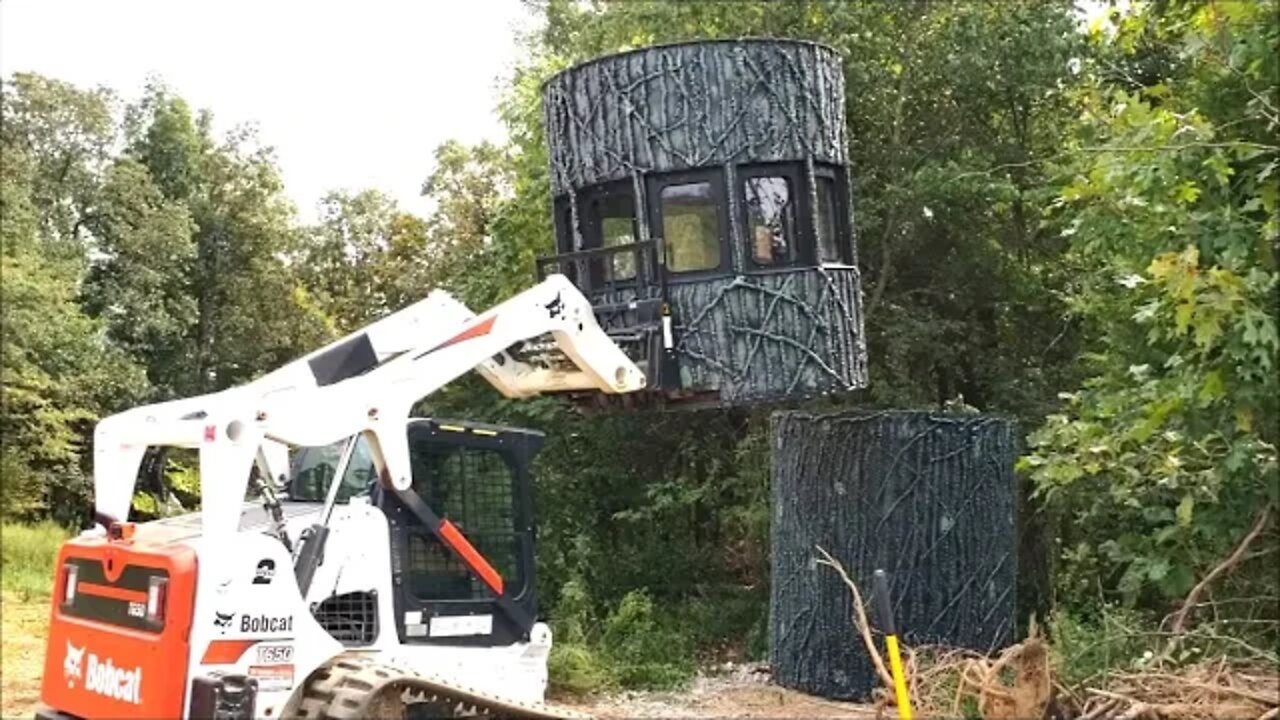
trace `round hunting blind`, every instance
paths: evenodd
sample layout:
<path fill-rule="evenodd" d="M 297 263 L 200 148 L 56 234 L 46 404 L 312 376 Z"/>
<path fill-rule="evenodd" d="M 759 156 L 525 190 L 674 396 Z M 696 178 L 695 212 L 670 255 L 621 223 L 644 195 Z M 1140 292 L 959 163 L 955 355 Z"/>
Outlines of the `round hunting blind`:
<path fill-rule="evenodd" d="M 1019 448 L 1016 424 L 1006 419 L 979 415 L 949 415 L 898 411 L 815 415 L 798 412 L 774 413 L 772 420 L 772 471 L 770 656 L 773 678 L 781 685 L 833 698 L 865 700 L 880 683 L 854 622 L 851 592 L 834 570 L 818 563 L 820 545 L 846 568 L 866 600 L 871 597 L 874 570 L 883 568 L 889 575 L 897 630 L 907 644 L 936 644 L 987 651 L 1006 646 L 1014 636 L 1017 564 L 1016 489 L 1014 466 Z"/>
<path fill-rule="evenodd" d="M 750 39 L 698 42 L 644 48 L 592 60 L 554 75 L 543 89 L 558 254 L 539 260 L 539 274 L 562 272 L 589 296 L 602 325 L 647 373 L 651 390 L 665 402 L 738 404 L 847 391 L 866 385 L 860 285 L 853 239 L 845 123 L 845 88 L 839 54 L 823 45 L 787 40 Z"/>

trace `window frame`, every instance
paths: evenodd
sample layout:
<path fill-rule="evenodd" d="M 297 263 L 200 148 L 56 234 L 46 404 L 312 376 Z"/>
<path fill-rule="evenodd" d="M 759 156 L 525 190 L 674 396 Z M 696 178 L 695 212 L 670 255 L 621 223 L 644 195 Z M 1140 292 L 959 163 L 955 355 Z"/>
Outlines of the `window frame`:
<path fill-rule="evenodd" d="M 573 242 L 572 209 L 570 205 L 570 197 L 566 195 L 560 195 L 553 200 L 553 222 L 556 239 L 557 255 L 574 251 Z"/>
<path fill-rule="evenodd" d="M 763 272 L 796 267 L 805 261 L 805 247 L 808 242 L 806 230 L 809 204 L 802 164 L 798 162 L 779 162 L 742 165 L 737 167 L 737 201 L 742 211 L 738 212 L 744 244 L 744 255 L 747 260 L 745 270 Z M 763 264 L 757 261 L 749 234 L 750 228 L 750 214 L 747 206 L 746 185 L 748 180 L 761 177 L 778 177 L 786 179 L 790 185 L 793 220 L 793 237 L 788 238 L 790 247 L 789 258 L 786 262 Z M 811 239 L 816 245 L 816 232 Z"/>
<path fill-rule="evenodd" d="M 648 177 L 646 186 L 648 210 L 652 237 L 661 237 L 663 250 L 660 267 L 670 280 L 677 281 L 727 275 L 733 270 L 730 220 L 723 168 L 698 168 L 664 173 L 656 173 Z M 663 231 L 662 190 L 671 186 L 700 183 L 710 183 L 713 200 L 716 204 L 719 235 L 720 262 L 716 267 L 679 271 L 671 269 L 667 262 L 667 239 Z"/>
<path fill-rule="evenodd" d="M 596 203 L 617 195 L 625 195 L 631 199 L 632 211 L 631 216 L 632 244 L 640 242 L 638 214 L 640 210 L 639 199 L 635 197 L 634 187 L 630 178 L 592 185 L 580 190 L 577 195 L 578 215 L 583 241 L 582 250 L 600 249 L 605 247 L 602 218 L 595 213 L 594 208 Z M 591 288 L 630 287 L 637 283 L 642 271 L 639 266 L 645 260 L 632 252 L 636 264 L 629 278 L 616 278 L 611 271 L 606 279 L 604 275 L 604 260 L 600 260 L 600 278 L 591 266 L 595 261 L 588 261 L 587 266 Z M 615 254 L 609 258 L 609 264 L 620 255 Z M 624 245 L 608 247 L 626 247 Z"/>
<path fill-rule="evenodd" d="M 810 229 L 810 244 L 812 255 L 812 261 L 815 267 L 830 265 L 835 266 L 852 266 L 852 255 L 847 174 L 843 168 L 839 166 L 814 162 L 813 185 L 810 191 L 806 194 L 813 206 L 806 213 L 809 223 L 814 223 Z M 834 215 L 832 224 L 838 255 L 838 260 L 822 260 L 818 231 L 819 217 L 818 184 L 820 179 L 827 179 L 832 182 L 833 194 L 833 211 Z"/>

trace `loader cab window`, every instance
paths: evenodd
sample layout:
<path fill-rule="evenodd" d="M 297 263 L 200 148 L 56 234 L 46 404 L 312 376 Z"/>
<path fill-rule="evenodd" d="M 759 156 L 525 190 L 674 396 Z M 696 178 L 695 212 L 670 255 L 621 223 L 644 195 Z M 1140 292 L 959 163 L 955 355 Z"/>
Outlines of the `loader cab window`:
<path fill-rule="evenodd" d="M 508 583 L 517 588 L 523 584 L 519 550 L 512 468 L 498 451 L 486 448 L 443 445 L 429 442 L 413 444 L 411 439 L 411 459 L 414 490 L 438 516 L 449 520 Z M 419 598 L 435 600 L 464 600 L 484 598 L 489 595 L 482 582 L 466 568 L 459 559 L 433 536 L 424 533 L 411 535 L 408 542 L 408 570 L 410 591 Z"/>
<path fill-rule="evenodd" d="M 346 440 L 326 446 L 299 448 L 293 462 L 289 490 L 289 500 L 303 502 L 324 502 L 337 468 Z M 362 436 L 357 442 L 352 458 L 339 488 L 336 503 L 345 503 L 352 497 L 366 494 L 376 474 L 367 441 Z"/>

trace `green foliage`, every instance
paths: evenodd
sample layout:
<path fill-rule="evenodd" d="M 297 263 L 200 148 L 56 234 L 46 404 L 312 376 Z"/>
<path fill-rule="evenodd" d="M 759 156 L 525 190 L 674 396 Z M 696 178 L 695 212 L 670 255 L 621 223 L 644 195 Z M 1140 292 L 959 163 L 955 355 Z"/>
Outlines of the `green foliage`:
<path fill-rule="evenodd" d="M 1162 650 L 1162 642 L 1151 619 L 1134 611 L 1112 606 L 1105 606 L 1090 616 L 1083 616 L 1064 609 L 1057 610 L 1050 618 L 1049 631 L 1053 667 L 1063 683 L 1068 687 L 1080 687 L 1110 672 L 1118 670 L 1139 670 Z"/>
<path fill-rule="evenodd" d="M 172 388 L 192 359 L 187 336 L 197 319 L 197 308 L 188 286 L 193 272 L 196 248 L 191 236 L 196 228 L 184 203 L 164 197 L 145 166 L 129 158 L 121 158 L 107 170 L 101 189 L 98 208 L 86 225 L 91 228 L 100 258 L 91 265 L 86 281 L 85 305 L 89 312 L 106 320 L 112 342 L 148 367 L 151 384 Z"/>
<path fill-rule="evenodd" d="M 281 258 L 296 236 L 270 153 L 254 145 L 251 134 L 238 130 L 220 143 L 211 136 L 208 113 L 195 116 L 182 100 L 159 86 L 149 87 L 142 101 L 125 109 L 120 123 L 114 96 L 106 90 L 87 91 L 36 75 L 18 74 L 5 81 L 0 146 L 5 160 L 0 180 L 3 256 L 3 412 L 0 422 L 5 441 L 0 460 L 6 473 L 0 508 L 6 517 L 52 516 L 71 524 L 88 517 L 91 430 L 96 419 L 148 398 L 187 395 L 244 381 L 304 352 L 329 336 L 328 325 Z"/>
<path fill-rule="evenodd" d="M 694 670 L 691 645 L 688 636 L 659 623 L 652 598 L 644 591 L 633 591 L 625 595 L 615 611 L 605 620 L 601 639 L 605 656 L 609 659 L 619 683 L 625 687 L 663 689 L 679 686 L 691 678 Z"/>
<path fill-rule="evenodd" d="M 67 531 L 62 527 L 51 522 L 31 524 L 6 522 L 0 528 L 0 576 L 4 590 L 17 592 L 22 600 L 48 598 L 52 591 L 53 570 L 59 548 L 68 537 Z"/>
<path fill-rule="evenodd" d="M 553 645 L 548 660 L 548 669 L 549 683 L 553 692 L 560 692 L 575 695 L 587 695 L 603 691 L 610 687 L 611 679 L 604 661 L 595 651 L 583 644 L 557 639 Z"/>
<path fill-rule="evenodd" d="M 432 285 L 429 272 L 433 264 L 429 251 L 426 222 L 400 210 L 392 199 L 376 191 L 369 190 L 353 194 L 339 192 L 331 193 L 322 200 L 318 225 L 304 230 L 304 239 L 296 250 L 293 261 L 312 304 L 344 334 L 421 298 Z"/>
<path fill-rule="evenodd" d="M 1024 461 L 1046 503 L 1063 517 L 1063 563 L 1059 570 L 1061 593 L 1078 599 L 1101 596 L 1165 609 L 1238 545 L 1256 519 L 1280 504 L 1276 447 L 1280 386 L 1277 381 L 1276 177 L 1280 148 L 1274 145 L 1276 87 L 1259 84 L 1277 70 L 1274 52 L 1280 32 L 1265 5 L 1202 6 L 1170 2 L 1125 18 L 1114 36 L 1098 35 L 1105 52 L 1133 57 L 1154 37 L 1180 51 L 1178 59 L 1138 88 L 1119 88 L 1103 75 L 1082 92 L 1087 114 L 1072 148 L 1072 179 L 1058 201 L 1077 276 L 1065 297 L 1089 332 L 1088 366 L 1094 373 L 1032 437 L 1032 453 Z M 1264 591 L 1269 573 L 1255 563 L 1240 570 Z M 1263 535 L 1258 550 L 1275 549 L 1280 536 L 1273 530 Z"/>
<path fill-rule="evenodd" d="M 1240 662 L 1257 662 L 1274 666 L 1280 659 L 1274 646 L 1257 647 L 1250 644 L 1248 636 L 1256 631 L 1240 632 L 1243 628 L 1223 619 L 1202 624 L 1183 635 L 1176 644 L 1170 644 L 1167 630 L 1162 629 L 1157 614 L 1108 604 L 1102 604 L 1079 610 L 1060 608 L 1051 615 L 1048 630 L 1052 663 L 1056 678 L 1068 688 L 1094 686 L 1111 673 L 1151 670 L 1175 671 L 1178 667 L 1225 657 Z"/>
<path fill-rule="evenodd" d="M 8 178 L 20 174 L 36 216 L 36 226 L 43 239 L 63 257 L 79 257 L 78 246 L 84 235 L 82 221 L 94 203 L 101 171 L 109 161 L 116 135 L 113 117 L 115 99 L 112 92 L 104 88 L 83 90 L 61 81 L 27 73 L 16 73 L 4 82 L 2 110 L 3 119 L 4 175 Z"/>
<path fill-rule="evenodd" d="M 767 657 L 768 597 L 762 588 L 746 588 L 727 586 L 710 590 L 705 594 L 684 599 L 678 603 L 664 605 L 660 612 L 670 616 L 670 625 L 688 640 L 700 658 L 712 661 L 759 661 Z"/>
<path fill-rule="evenodd" d="M 872 384 L 859 403 L 934 407 L 962 392 L 966 403 L 1040 423 L 1024 465 L 1061 536 L 1056 567 L 1060 611 L 1051 626 L 1072 679 L 1142 659 L 1150 625 L 1237 544 L 1258 515 L 1280 507 L 1277 465 L 1277 237 L 1277 25 L 1264 3 L 1149 2 L 1081 34 L 1069 0 L 987 3 L 661 2 L 546 0 L 534 4 L 547 22 L 530 38 L 500 108 L 510 138 L 506 145 L 443 143 L 422 188 L 437 210 L 418 219 L 376 191 L 331 193 L 313 227 L 298 226 L 271 153 L 246 129 L 215 138 L 210 116 L 158 84 L 123 108 L 112 93 L 19 73 L 4 82 L 0 243 L 3 247 L 3 390 L 0 513 L 82 521 L 90 490 L 89 436 L 95 419 L 145 400 L 195 394 L 243 382 L 440 287 L 479 310 L 530 284 L 536 257 L 554 249 L 540 87 L 553 72 L 597 55 L 656 42 L 750 35 L 803 38 L 830 44 L 843 54 Z M 624 686 L 670 687 L 688 679 L 695 658 L 762 656 L 769 580 L 769 456 L 767 409 L 581 416 L 558 400 L 506 401 L 471 377 L 430 398 L 419 410 L 533 427 L 549 436 L 538 465 L 539 596 L 552 599 L 557 641 L 549 664 L 556 685 L 577 693 Z M 1259 558 L 1280 544 L 1274 517 L 1239 567 L 1216 586 L 1234 598 L 1274 596 Z M 142 489 L 135 509 L 156 516 L 198 503 L 198 475 L 185 460 L 165 468 L 171 494 Z M 43 587 L 52 556 L 12 561 L 6 524 L 5 583 Z M 1276 620 L 1273 609 L 1243 602 L 1219 612 L 1245 629 Z"/>
<path fill-rule="evenodd" d="M 186 514 L 200 509 L 200 479 L 197 453 L 193 450 L 171 448 L 165 453 L 162 477 L 159 481 L 146 481 L 147 463 L 144 459 L 143 477 L 136 486 L 131 505 L 131 518 L 138 522 Z"/>
<path fill-rule="evenodd" d="M 3 282 L 0 286 L 0 335 L 5 339 L 0 353 L 3 363 L 3 408 L 0 414 L 0 433 L 5 439 L 0 455 L 5 480 L 0 497 L 0 511 L 7 517 L 32 517 L 51 512 L 64 522 L 79 517 L 87 492 L 87 465 L 83 452 L 93 419 L 106 409 L 140 396 L 145 383 L 139 371 L 118 348 L 103 340 L 100 323 L 85 315 L 77 299 L 82 262 L 64 252 L 63 239 L 42 228 L 42 217 L 54 212 L 42 207 L 34 192 L 40 190 L 42 167 L 21 149 L 26 138 L 12 136 L 7 125 L 0 144 L 5 160 L 5 172 L 0 175 L 0 214 L 4 219 L 0 235 Z M 6 108 L 27 106 L 6 89 Z M 44 101 L 36 97 L 28 104 L 39 106 Z M 16 93 L 27 85 L 18 82 Z"/>
<path fill-rule="evenodd" d="M 660 615 L 650 595 L 643 591 L 628 592 L 612 610 L 601 617 L 595 612 L 588 592 L 580 581 L 570 581 L 563 586 L 554 617 L 555 641 L 549 663 L 550 678 L 554 688 L 576 694 L 584 694 L 620 687 L 643 689 L 667 689 L 681 686 L 691 678 L 695 670 L 691 626 Z"/>

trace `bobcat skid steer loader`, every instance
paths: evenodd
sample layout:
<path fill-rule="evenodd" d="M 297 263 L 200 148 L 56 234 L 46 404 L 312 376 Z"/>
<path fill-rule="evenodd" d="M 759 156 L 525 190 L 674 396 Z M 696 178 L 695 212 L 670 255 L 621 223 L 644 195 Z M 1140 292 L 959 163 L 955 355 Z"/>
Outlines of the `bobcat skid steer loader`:
<path fill-rule="evenodd" d="M 564 276 L 555 275 L 478 316 L 442 291 L 245 385 L 212 394 L 136 408 L 100 421 L 94 435 L 95 528 L 65 543 L 59 554 L 38 718 L 332 718 L 493 716 L 519 718 L 573 717 L 543 703 L 552 633 L 535 618 L 530 462 L 542 443 L 539 433 L 480 424 L 409 418 L 411 405 L 474 368 L 508 398 L 564 391 L 634 392 L 645 387 L 645 376 L 598 327 L 588 302 Z M 167 447 L 195 448 L 199 459 L 201 510 L 191 515 L 135 524 L 126 519 L 143 458 Z M 252 485 L 260 498 L 246 502 Z"/>

